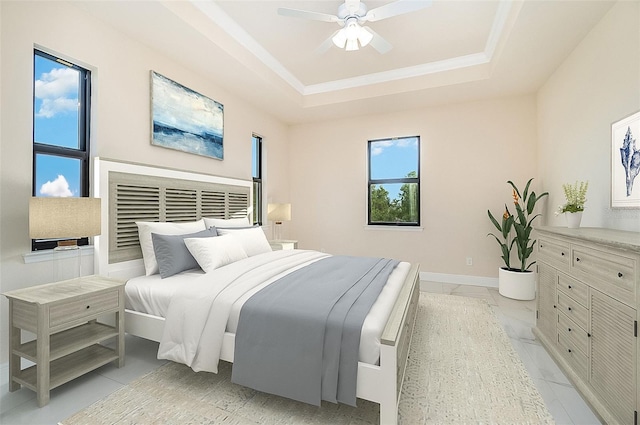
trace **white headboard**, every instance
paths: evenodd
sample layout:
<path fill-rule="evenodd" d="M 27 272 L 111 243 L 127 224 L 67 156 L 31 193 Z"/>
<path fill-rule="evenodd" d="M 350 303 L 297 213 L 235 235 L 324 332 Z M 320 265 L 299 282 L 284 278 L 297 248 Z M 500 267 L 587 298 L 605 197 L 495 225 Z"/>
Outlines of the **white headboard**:
<path fill-rule="evenodd" d="M 198 220 L 203 217 L 232 218 L 250 215 L 252 202 L 252 181 L 242 180 L 103 159 L 97 157 L 94 161 L 94 196 L 102 199 L 101 208 L 102 221 L 101 226 L 101 235 L 94 239 L 95 274 L 125 279 L 144 274 L 144 266 L 138 241 L 136 221 L 170 221 L 174 222 Z"/>

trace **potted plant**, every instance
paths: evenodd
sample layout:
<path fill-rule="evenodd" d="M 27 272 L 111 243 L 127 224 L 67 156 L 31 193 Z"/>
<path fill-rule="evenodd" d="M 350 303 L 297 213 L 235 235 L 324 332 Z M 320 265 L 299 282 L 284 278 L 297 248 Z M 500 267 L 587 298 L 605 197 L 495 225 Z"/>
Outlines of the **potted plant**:
<path fill-rule="evenodd" d="M 566 200 L 566 203 L 558 208 L 557 214 L 561 214 L 566 213 L 567 225 L 570 228 L 579 228 L 586 201 L 586 194 L 588 187 L 588 181 L 584 182 L 580 182 L 576 181 L 574 185 L 566 184 L 562 185 Z"/>
<path fill-rule="evenodd" d="M 530 300 L 535 298 L 535 274 L 529 269 L 536 261 L 527 262 L 533 252 L 536 240 L 531 241 L 532 223 L 540 214 L 534 214 L 536 203 L 549 193 L 545 192 L 537 196 L 534 191 L 529 191 L 530 185 L 533 179 L 529 179 L 522 194 L 512 181 L 506 182 L 512 186 L 512 193 L 515 211 L 515 215 L 511 214 L 506 204 L 504 213 L 500 222 L 494 217 L 490 210 L 486 211 L 491 221 L 500 233 L 500 237 L 492 233 L 487 234 L 494 237 L 501 247 L 502 257 L 505 264 L 499 271 L 499 293 L 506 297 L 522 300 Z M 511 253 L 514 245 L 517 249 L 518 265 L 511 266 Z"/>

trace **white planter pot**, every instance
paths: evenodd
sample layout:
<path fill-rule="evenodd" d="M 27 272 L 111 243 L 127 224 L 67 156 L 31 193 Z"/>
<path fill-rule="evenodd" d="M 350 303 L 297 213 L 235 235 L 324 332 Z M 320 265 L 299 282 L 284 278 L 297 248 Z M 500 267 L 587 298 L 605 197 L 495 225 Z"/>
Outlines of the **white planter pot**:
<path fill-rule="evenodd" d="M 536 276 L 534 272 L 530 271 L 521 272 L 517 271 L 510 271 L 501 267 L 499 270 L 499 293 L 503 296 L 513 299 L 520 300 L 531 300 L 535 299 L 535 290 Z"/>
<path fill-rule="evenodd" d="M 582 212 L 578 212 L 572 213 L 567 212 L 565 214 L 567 222 L 567 227 L 570 228 L 579 228 L 580 226 L 582 216 Z"/>

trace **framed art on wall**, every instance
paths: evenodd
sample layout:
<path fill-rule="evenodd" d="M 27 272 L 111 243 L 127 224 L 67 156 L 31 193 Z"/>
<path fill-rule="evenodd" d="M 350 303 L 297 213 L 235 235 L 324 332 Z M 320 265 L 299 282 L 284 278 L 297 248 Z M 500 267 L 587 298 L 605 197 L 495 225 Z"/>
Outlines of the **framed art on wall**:
<path fill-rule="evenodd" d="M 151 145 L 160 146 L 223 160 L 223 105 L 151 70 L 152 135 Z"/>
<path fill-rule="evenodd" d="M 640 208 L 640 146 L 637 145 L 640 132 L 640 111 L 611 124 L 611 131 L 612 142 L 611 161 L 611 206 L 614 208 Z"/>

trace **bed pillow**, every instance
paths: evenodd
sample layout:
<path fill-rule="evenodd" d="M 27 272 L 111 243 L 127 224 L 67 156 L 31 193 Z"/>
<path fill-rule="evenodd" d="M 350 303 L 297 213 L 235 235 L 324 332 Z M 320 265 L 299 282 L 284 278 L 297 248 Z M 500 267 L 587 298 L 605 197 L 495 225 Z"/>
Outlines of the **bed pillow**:
<path fill-rule="evenodd" d="M 208 238 L 188 238 L 184 239 L 185 245 L 205 273 L 209 273 L 218 268 L 231 263 L 247 258 L 247 255 L 243 249 L 238 239 L 231 235 L 223 235 L 218 237 Z"/>
<path fill-rule="evenodd" d="M 249 228 L 217 228 L 218 234 L 223 235 L 231 234 L 237 238 L 245 252 L 249 257 L 263 253 L 272 251 L 271 247 L 261 227 L 251 227 Z"/>
<path fill-rule="evenodd" d="M 219 227 L 229 228 L 246 227 L 252 227 L 248 217 L 228 219 L 208 218 L 205 217 L 204 220 L 207 228 L 212 226 Z"/>
<path fill-rule="evenodd" d="M 164 279 L 186 270 L 198 268 L 199 264 L 191 254 L 184 243 L 184 239 L 189 238 L 197 238 L 218 237 L 215 227 L 210 228 L 199 232 L 182 235 L 165 235 L 154 233 L 151 234 L 156 260 L 158 264 L 160 277 Z"/>
<path fill-rule="evenodd" d="M 197 221 L 184 223 L 162 222 L 136 222 L 138 229 L 139 240 L 143 256 L 145 271 L 147 276 L 157 274 L 159 270 L 153 246 L 151 234 L 154 233 L 168 235 L 176 235 L 193 233 L 207 229 L 202 219 Z"/>

